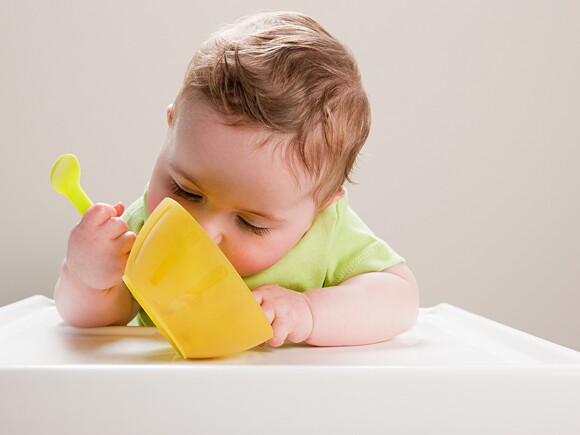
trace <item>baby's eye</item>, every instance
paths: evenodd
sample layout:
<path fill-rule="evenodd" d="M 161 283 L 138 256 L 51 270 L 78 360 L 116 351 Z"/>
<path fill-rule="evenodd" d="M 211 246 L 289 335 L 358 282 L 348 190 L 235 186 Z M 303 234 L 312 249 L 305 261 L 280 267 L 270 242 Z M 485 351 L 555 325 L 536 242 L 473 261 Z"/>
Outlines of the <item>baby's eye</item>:
<path fill-rule="evenodd" d="M 187 200 L 198 202 L 201 202 L 203 199 L 203 197 L 197 194 L 192 193 L 185 190 L 181 187 L 174 181 L 172 183 L 172 189 L 171 189 L 174 194 L 183 198 Z"/>
<path fill-rule="evenodd" d="M 267 235 L 270 231 L 270 229 L 269 228 L 257 227 L 251 224 L 241 217 L 237 215 L 237 221 L 240 226 L 244 229 L 253 233 L 259 236 L 263 236 Z"/>

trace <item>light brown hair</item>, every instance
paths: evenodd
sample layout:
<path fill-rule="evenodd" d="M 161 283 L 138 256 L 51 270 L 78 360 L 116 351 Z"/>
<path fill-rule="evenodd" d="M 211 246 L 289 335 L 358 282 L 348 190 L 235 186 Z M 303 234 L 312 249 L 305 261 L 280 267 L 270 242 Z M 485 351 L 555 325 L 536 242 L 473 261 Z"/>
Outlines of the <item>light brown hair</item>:
<path fill-rule="evenodd" d="M 291 169 L 296 169 L 297 163 L 315 180 L 314 199 L 319 207 L 335 194 L 349 177 L 359 152 L 367 138 L 370 127 L 370 110 L 368 100 L 362 85 L 357 64 L 349 49 L 332 36 L 314 20 L 302 14 L 289 12 L 254 14 L 225 27 L 210 37 L 198 50 L 189 64 L 183 86 L 175 102 L 176 115 L 184 104 L 192 102 L 201 95 L 221 114 L 240 125 L 255 125 L 275 132 L 290 133 L 292 139 L 284 145 L 285 156 Z"/>

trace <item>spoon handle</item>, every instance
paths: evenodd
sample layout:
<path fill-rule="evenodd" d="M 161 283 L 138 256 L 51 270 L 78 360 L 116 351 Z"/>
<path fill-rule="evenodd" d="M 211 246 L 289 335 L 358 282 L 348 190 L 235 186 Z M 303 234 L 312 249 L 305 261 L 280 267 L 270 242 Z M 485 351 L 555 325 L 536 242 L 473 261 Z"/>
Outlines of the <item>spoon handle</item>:
<path fill-rule="evenodd" d="M 82 216 L 93 203 L 89 198 L 80 185 L 73 189 L 69 190 L 66 195 L 69 200 L 75 207 L 79 211 Z"/>

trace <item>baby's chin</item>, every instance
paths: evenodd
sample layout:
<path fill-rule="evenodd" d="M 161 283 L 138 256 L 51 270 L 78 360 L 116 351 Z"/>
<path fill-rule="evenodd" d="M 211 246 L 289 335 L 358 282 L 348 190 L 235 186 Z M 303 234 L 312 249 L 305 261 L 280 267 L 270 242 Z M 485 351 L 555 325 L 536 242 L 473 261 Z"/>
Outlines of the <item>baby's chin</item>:
<path fill-rule="evenodd" d="M 236 267 L 234 264 L 234 267 L 240 276 L 243 277 L 251 276 L 259 273 L 267 269 L 272 265 L 275 263 L 273 263 L 265 267 Z"/>
<path fill-rule="evenodd" d="M 251 276 L 257 274 L 266 270 L 275 264 L 280 259 L 276 258 L 277 259 L 269 259 L 266 261 L 255 261 L 247 260 L 242 262 L 229 260 L 240 276 L 244 277 Z"/>

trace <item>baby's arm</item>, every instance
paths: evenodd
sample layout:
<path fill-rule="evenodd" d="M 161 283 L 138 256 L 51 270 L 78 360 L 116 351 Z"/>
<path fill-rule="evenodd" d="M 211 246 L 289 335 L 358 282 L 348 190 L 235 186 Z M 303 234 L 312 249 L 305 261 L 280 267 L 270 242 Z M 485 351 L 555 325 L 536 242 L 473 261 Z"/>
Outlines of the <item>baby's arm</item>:
<path fill-rule="evenodd" d="M 273 328 L 274 336 L 268 343 L 273 346 L 281 346 L 285 339 L 294 342 L 305 342 L 318 346 L 363 345 L 387 340 L 411 328 L 417 319 L 419 300 L 417 283 L 410 269 L 403 263 L 382 271 L 362 274 L 349 279 L 337 286 L 315 289 L 300 293 L 274 285 L 260 286 L 252 292 L 262 307 Z"/>
<path fill-rule="evenodd" d="M 418 315 L 419 299 L 417 283 L 410 269 L 403 263 L 380 272 L 365 273 L 349 279 L 335 287 L 315 289 L 305 292 L 313 318 L 312 332 L 306 341 L 310 344 L 320 346 L 357 345 L 385 341 L 411 328 L 416 321 Z"/>
<path fill-rule="evenodd" d="M 122 204 L 112 206 L 105 204 L 95 204 L 87 210 L 80 223 L 72 230 L 69 239 L 66 257 L 62 265 L 59 278 L 55 287 L 55 300 L 58 312 L 65 321 L 73 326 L 86 327 L 94 327 L 112 325 L 125 325 L 137 314 L 139 306 L 131 297 L 129 291 L 122 281 L 122 277 L 128 256 L 136 237 L 134 233 L 130 232 L 125 221 L 120 217 L 124 209 Z"/>

